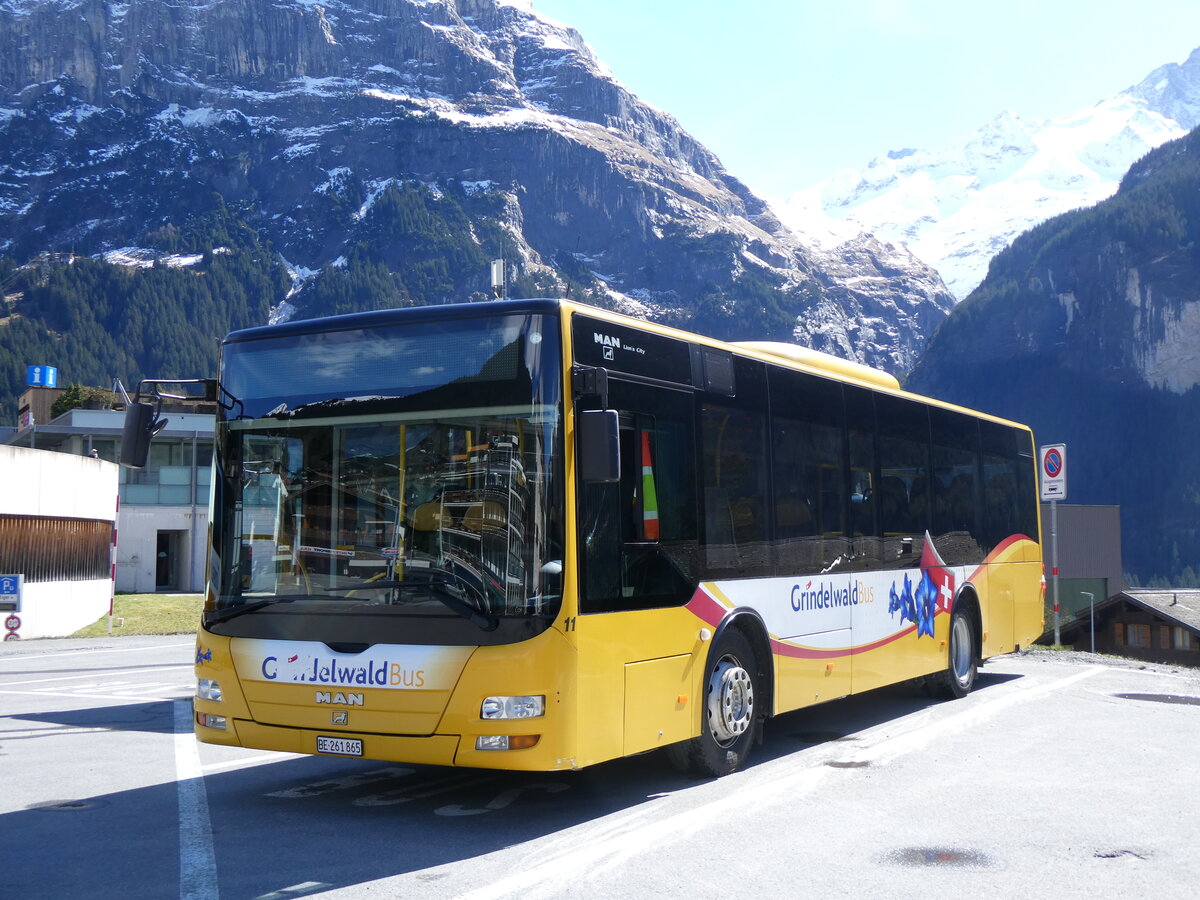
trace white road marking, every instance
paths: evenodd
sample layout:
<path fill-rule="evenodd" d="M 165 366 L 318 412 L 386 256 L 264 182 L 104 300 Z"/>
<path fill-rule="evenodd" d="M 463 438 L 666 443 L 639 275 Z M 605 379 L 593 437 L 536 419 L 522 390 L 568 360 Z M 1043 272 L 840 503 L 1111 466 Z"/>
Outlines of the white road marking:
<path fill-rule="evenodd" d="M 407 777 L 413 774 L 416 770 L 406 767 L 390 767 L 388 768 L 310 783 L 266 794 L 267 797 L 290 799 L 306 798 L 358 787 L 384 780 Z"/>
<path fill-rule="evenodd" d="M 331 887 L 330 884 L 310 881 L 284 888 L 277 891 L 258 896 L 255 900 L 286 900 L 312 893 Z"/>
<path fill-rule="evenodd" d="M 415 792 L 410 788 L 401 788 L 365 797 L 356 798 L 352 801 L 354 806 L 370 807 L 396 805 L 441 794 L 494 780 L 496 775 L 488 774 L 472 777 L 459 772 L 448 777 L 434 780 L 413 786 L 423 789 Z"/>
<path fill-rule="evenodd" d="M 0 682 L 4 687 L 85 679 L 101 679 L 108 677 L 101 673 L 88 672 L 79 674 L 49 678 L 40 678 Z M 116 677 L 123 677 L 134 674 L 142 674 L 152 672 L 168 671 L 183 668 L 192 668 L 192 664 L 175 664 L 137 669 L 112 673 Z"/>
<path fill-rule="evenodd" d="M 89 734 L 110 732 L 115 729 L 104 727 L 90 727 L 58 725 L 37 729 L 4 730 L 0 735 L 5 739 L 19 739 L 52 736 Z"/>
<path fill-rule="evenodd" d="M 216 900 L 219 896 L 213 839 L 203 771 L 193 728 L 193 706 L 191 700 L 179 700 L 174 703 L 174 740 L 178 805 L 180 861 L 180 900 Z"/>
<path fill-rule="evenodd" d="M 125 688 L 130 685 L 138 684 L 137 682 L 123 681 L 97 685 L 76 687 L 73 690 L 80 693 L 108 690 L 119 688 Z"/>
<path fill-rule="evenodd" d="M 237 759 L 220 763 L 205 764 L 203 768 L 206 773 L 252 767 L 284 760 L 300 758 L 306 755 L 284 752 L 268 752 L 254 755 L 250 757 Z"/>
<path fill-rule="evenodd" d="M 152 701 L 167 702 L 180 700 L 179 694 L 164 696 L 129 694 L 74 693 L 66 691 L 56 691 L 45 689 L 26 691 L 13 691 L 0 689 L 0 695 L 11 695 L 45 697 L 59 697 L 77 699 L 96 699 L 117 700 L 135 702 L 147 702 Z M 188 688 L 185 693 L 190 694 L 192 689 Z"/>
<path fill-rule="evenodd" d="M 162 682 L 131 686 L 120 688 L 121 692 L 137 695 L 143 692 L 156 691 L 169 692 L 175 694 L 177 699 L 179 694 L 189 697 L 195 694 L 195 686 L 192 681 L 186 682 Z"/>
<path fill-rule="evenodd" d="M 144 645 L 136 647 L 120 648 L 106 648 L 87 650 L 79 650 L 40 654 L 21 653 L 5 654 L 0 654 L 0 663 L 20 660 L 25 661 L 38 660 L 66 656 L 74 656 L 103 653 L 147 652 L 162 649 L 190 646 L 195 647 L 194 640 L 183 643 Z"/>

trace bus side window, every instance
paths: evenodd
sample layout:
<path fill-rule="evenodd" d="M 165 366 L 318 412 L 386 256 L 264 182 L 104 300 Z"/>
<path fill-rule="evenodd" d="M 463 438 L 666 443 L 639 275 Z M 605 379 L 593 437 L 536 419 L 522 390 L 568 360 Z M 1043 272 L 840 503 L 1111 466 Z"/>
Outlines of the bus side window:
<path fill-rule="evenodd" d="M 922 404 L 900 398 L 880 394 L 875 397 L 878 428 L 878 448 L 880 473 L 879 510 L 885 558 L 900 566 L 917 566 L 922 555 L 925 531 L 932 528 L 929 479 L 930 469 L 929 421 L 926 407 Z"/>
<path fill-rule="evenodd" d="M 708 569 L 731 575 L 764 574 L 768 561 L 766 500 L 767 492 L 767 474 L 764 417 L 756 413 L 714 405 L 705 405 L 702 410 L 705 535 L 705 561 Z"/>
<path fill-rule="evenodd" d="M 811 574 L 821 572 L 848 556 L 846 515 L 847 487 L 845 464 L 845 425 L 841 386 L 838 382 L 803 373 L 774 368 L 768 374 L 772 406 L 772 499 L 775 523 L 774 542 L 778 575 Z"/>
<path fill-rule="evenodd" d="M 1017 461 L 1018 503 L 1018 512 L 1021 532 L 1032 540 L 1037 541 L 1039 533 L 1038 485 L 1032 434 L 1022 430 L 1016 434 L 1018 457 Z"/>
<path fill-rule="evenodd" d="M 931 531 L 942 559 L 949 565 L 968 564 L 981 559 L 979 517 L 979 420 L 953 411 L 930 407 L 933 462 L 933 476 L 932 480 L 934 517 Z"/>
<path fill-rule="evenodd" d="M 846 385 L 843 390 L 846 415 L 849 470 L 849 531 L 852 542 L 851 551 L 839 570 L 867 570 L 876 568 L 883 563 L 883 544 L 880 538 L 879 515 L 882 499 L 877 467 L 875 410 L 873 391 Z"/>
<path fill-rule="evenodd" d="M 1029 459 L 1018 454 L 1017 432 L 1009 427 L 995 423 L 981 422 L 982 441 L 983 525 L 981 542 L 985 551 L 989 552 L 1014 533 L 1012 529 L 1029 517 L 1021 514 L 1018 492 L 1021 483 L 1028 480 L 1020 478 L 1019 469 L 1029 467 Z M 1036 528 L 1029 536 L 1036 536 Z M 1030 499 L 1034 494 L 1029 490 Z"/>

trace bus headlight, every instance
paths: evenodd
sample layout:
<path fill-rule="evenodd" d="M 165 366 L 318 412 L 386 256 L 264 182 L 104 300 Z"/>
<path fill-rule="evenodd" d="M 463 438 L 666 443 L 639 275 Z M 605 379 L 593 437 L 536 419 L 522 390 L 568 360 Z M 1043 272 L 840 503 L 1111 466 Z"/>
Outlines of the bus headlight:
<path fill-rule="evenodd" d="M 222 693 L 220 685 L 217 681 L 206 679 L 197 679 L 196 698 L 218 702 L 222 700 Z"/>
<path fill-rule="evenodd" d="M 482 703 L 480 717 L 487 720 L 502 719 L 523 719 L 541 717 L 545 712 L 545 695 L 525 695 L 523 696 L 494 696 L 485 698 Z"/>

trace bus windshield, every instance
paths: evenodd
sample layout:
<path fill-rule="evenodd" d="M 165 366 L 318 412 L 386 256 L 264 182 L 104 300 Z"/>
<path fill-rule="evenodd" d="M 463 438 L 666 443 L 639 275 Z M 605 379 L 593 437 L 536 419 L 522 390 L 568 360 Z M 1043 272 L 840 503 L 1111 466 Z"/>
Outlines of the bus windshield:
<path fill-rule="evenodd" d="M 306 333 L 231 342 L 223 350 L 221 385 L 237 402 L 218 422 L 209 603 L 204 627 L 221 634 L 330 641 L 342 644 L 407 643 L 482 644 L 522 639 L 545 627 L 557 612 L 561 594 L 562 553 L 560 476 L 561 370 L 557 321 L 547 315 L 511 315 L 391 324 L 379 327 Z"/>

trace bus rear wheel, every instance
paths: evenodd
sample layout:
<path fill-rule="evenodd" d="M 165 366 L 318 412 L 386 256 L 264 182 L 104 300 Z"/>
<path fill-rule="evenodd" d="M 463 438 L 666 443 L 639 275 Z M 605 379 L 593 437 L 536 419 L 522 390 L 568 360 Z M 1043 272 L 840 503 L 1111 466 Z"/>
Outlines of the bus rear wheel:
<path fill-rule="evenodd" d="M 719 639 L 711 654 L 704 691 L 704 704 L 700 736 L 673 746 L 668 749 L 672 762 L 683 771 L 701 777 L 719 777 L 733 772 L 745 761 L 754 740 L 758 714 L 757 660 L 748 639 L 737 629 L 729 629 Z"/>
<path fill-rule="evenodd" d="M 951 700 L 966 696 L 973 689 L 978 669 L 978 650 L 971 618 L 966 610 L 961 606 L 957 606 L 951 617 L 947 669 L 935 677 L 933 684 L 935 694 Z"/>

